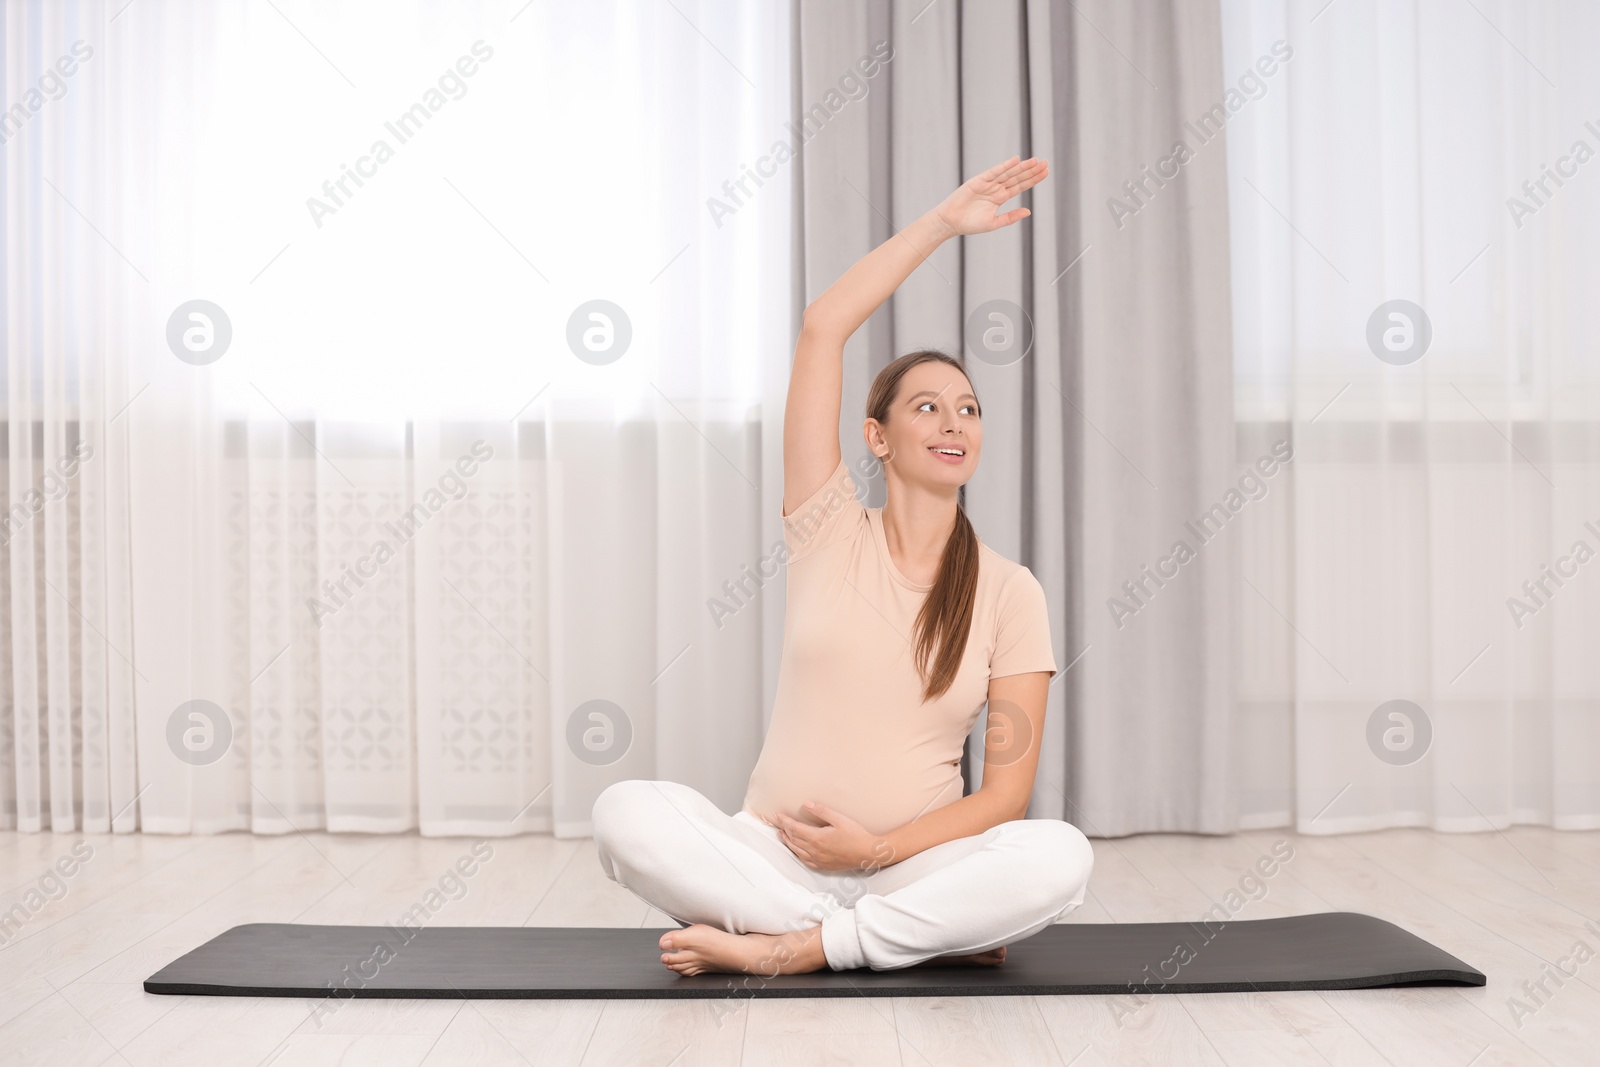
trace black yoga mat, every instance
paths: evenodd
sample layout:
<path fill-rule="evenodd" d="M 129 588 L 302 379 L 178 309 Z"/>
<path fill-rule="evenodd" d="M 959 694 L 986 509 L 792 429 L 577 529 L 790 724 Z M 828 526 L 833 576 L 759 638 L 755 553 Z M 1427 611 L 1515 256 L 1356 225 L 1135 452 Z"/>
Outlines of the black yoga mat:
<path fill-rule="evenodd" d="M 1485 985 L 1485 975 L 1443 950 L 1383 920 L 1356 913 L 1326 913 L 1274 919 L 1201 923 L 1111 924 L 1058 923 L 1007 947 L 1007 959 L 997 967 L 928 966 L 882 971 L 867 968 L 774 976 L 711 974 L 681 977 L 662 965 L 657 943 L 664 929 L 608 928 L 375 927 L 260 924 L 236 926 L 179 958 L 144 981 L 146 993 L 233 996 L 510 999 L 1032 995 L 1327 990 L 1426 984 Z"/>

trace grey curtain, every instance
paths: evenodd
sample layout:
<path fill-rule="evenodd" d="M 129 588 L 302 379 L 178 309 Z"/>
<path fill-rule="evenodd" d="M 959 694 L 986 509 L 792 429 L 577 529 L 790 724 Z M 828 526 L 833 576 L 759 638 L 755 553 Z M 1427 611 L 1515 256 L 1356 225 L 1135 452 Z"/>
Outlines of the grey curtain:
<path fill-rule="evenodd" d="M 964 501 L 983 541 L 1034 570 L 1049 595 L 1058 668 L 1030 815 L 1066 818 L 1096 837 L 1151 831 L 1227 832 L 1238 826 L 1233 781 L 1232 539 L 1204 542 L 1190 525 L 1219 499 L 1235 477 L 1225 141 L 1220 131 L 1191 125 L 1224 97 L 1218 4 L 1180 0 L 808 2 L 795 4 L 796 140 L 803 143 L 797 226 L 796 314 L 860 257 L 932 206 L 965 178 L 1013 154 L 1050 159 L 1052 177 L 1022 200 L 1034 214 L 1017 227 L 945 244 L 847 345 L 842 446 L 848 463 L 866 456 L 859 429 L 871 376 L 897 355 L 922 346 L 962 355 L 985 409 L 985 457 Z M 1024 358 L 1004 365 L 971 349 L 962 339 L 969 315 L 996 299 L 1018 305 L 1032 322 L 1033 346 Z M 968 789 L 981 785 L 982 719 L 968 745 Z M 1163 166 L 1181 139 L 1191 151 Z M 1172 555 L 1179 540 L 1191 547 L 1181 564 Z M 868 503 L 883 504 L 881 483 Z"/>

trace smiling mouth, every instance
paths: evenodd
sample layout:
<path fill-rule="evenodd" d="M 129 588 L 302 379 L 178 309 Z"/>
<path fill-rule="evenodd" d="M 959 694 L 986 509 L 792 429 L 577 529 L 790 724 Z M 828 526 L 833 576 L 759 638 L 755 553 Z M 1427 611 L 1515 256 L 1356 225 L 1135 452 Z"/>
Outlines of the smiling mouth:
<path fill-rule="evenodd" d="M 964 462 L 965 454 L 965 448 L 949 446 L 930 446 L 928 450 L 945 462 L 952 463 Z"/>

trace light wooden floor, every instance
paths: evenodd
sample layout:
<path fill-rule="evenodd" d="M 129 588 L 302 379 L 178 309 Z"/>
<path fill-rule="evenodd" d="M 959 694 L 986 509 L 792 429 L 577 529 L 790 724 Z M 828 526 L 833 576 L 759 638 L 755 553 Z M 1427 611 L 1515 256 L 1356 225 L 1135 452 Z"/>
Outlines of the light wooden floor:
<path fill-rule="evenodd" d="M 179 1065 L 427 1064 L 862 1065 L 1332 1064 L 1453 1065 L 1600 1063 L 1600 959 L 1588 959 L 1529 1016 L 1515 1017 L 1507 1001 L 1537 979 L 1580 940 L 1600 953 L 1600 937 L 1582 925 L 1600 919 L 1600 835 L 1519 828 L 1500 834 L 1451 835 L 1412 831 L 1318 838 L 1265 830 L 1222 839 L 1161 835 L 1093 842 L 1097 860 L 1088 900 L 1071 922 L 1193 920 L 1224 895 L 1280 837 L 1296 851 L 1238 919 L 1353 909 L 1391 920 L 1457 955 L 1490 976 L 1485 989 L 1425 988 L 1349 992 L 1154 996 L 1141 1006 L 1109 997 L 845 998 L 730 1001 L 346 1001 L 332 1014 L 313 1016 L 319 1001 L 151 996 L 139 983 L 172 959 L 233 925 L 257 921 L 379 924 L 399 919 L 471 846 L 471 840 L 347 835 L 171 837 L 0 834 L 0 910 L 9 909 L 55 860 L 86 840 L 94 855 L 0 950 L 0 1063 Z M 591 839 L 526 838 L 493 840 L 493 855 L 431 919 L 429 925 L 675 925 L 603 877 Z"/>

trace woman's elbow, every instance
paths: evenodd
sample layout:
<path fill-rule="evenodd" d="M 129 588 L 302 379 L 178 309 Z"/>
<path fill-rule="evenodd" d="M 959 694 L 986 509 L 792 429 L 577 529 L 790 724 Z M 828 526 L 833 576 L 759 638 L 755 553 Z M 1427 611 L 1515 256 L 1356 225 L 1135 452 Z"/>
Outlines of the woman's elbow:
<path fill-rule="evenodd" d="M 808 305 L 802 315 L 801 326 L 801 335 L 818 340 L 837 339 L 842 340 L 839 336 L 842 332 L 835 320 L 826 308 L 819 307 L 819 302 L 815 301 Z"/>
<path fill-rule="evenodd" d="M 1028 794 L 1020 797 L 1008 796 L 1001 810 L 999 822 L 1015 821 L 1025 819 L 1031 798 Z"/>

